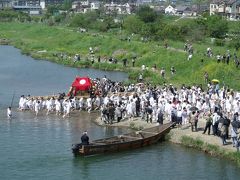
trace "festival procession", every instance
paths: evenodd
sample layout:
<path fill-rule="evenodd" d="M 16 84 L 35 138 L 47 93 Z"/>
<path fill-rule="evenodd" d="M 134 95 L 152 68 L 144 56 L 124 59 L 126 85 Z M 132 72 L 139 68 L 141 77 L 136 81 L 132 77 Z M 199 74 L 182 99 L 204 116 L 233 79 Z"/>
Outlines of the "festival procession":
<path fill-rule="evenodd" d="M 183 85 L 179 88 L 174 87 L 172 84 L 160 86 L 153 86 L 142 81 L 136 84 L 125 85 L 120 82 L 116 82 L 112 81 L 106 77 L 93 79 L 86 77 L 81 77 L 77 76 L 71 86 L 68 93 L 60 93 L 54 96 L 32 97 L 30 95 L 26 96 L 22 95 L 19 101 L 19 111 L 31 111 L 37 116 L 41 115 L 46 116 L 53 114 L 66 118 L 70 117 L 72 112 L 86 111 L 89 113 L 96 112 L 100 112 L 100 119 L 101 123 L 108 126 L 115 125 L 123 121 L 134 121 L 136 118 L 144 122 L 152 124 L 159 124 L 174 123 L 174 128 L 188 128 L 193 132 L 198 132 L 199 126 L 198 121 L 203 120 L 205 125 L 201 131 L 202 134 L 212 135 L 219 139 L 223 146 L 230 144 L 227 142 L 232 142 L 231 144 L 238 152 L 240 144 L 239 137 L 240 120 L 239 116 L 240 108 L 240 92 L 234 91 L 226 87 L 219 87 L 219 80 L 215 79 L 207 83 L 207 90 L 203 90 L 201 86 L 196 85 L 191 87 Z M 7 114 L 10 118 L 12 115 L 11 108 L 9 106 Z M 87 136 L 85 131 L 83 137 Z"/>

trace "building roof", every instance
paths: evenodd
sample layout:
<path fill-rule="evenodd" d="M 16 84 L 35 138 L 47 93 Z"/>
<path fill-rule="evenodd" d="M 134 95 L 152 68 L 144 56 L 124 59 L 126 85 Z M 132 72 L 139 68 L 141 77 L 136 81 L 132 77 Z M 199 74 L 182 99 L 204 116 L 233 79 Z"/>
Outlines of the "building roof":
<path fill-rule="evenodd" d="M 224 4 L 231 5 L 238 1 L 239 0 L 212 0 L 211 3 L 212 4 Z"/>
<path fill-rule="evenodd" d="M 191 11 L 191 8 L 187 6 L 176 6 L 176 8 L 174 8 L 178 11 Z"/>
<path fill-rule="evenodd" d="M 170 5 L 166 6 L 166 8 L 170 6 L 170 7 L 175 8 L 177 6 L 173 4 L 168 4 Z"/>
<path fill-rule="evenodd" d="M 13 6 L 14 9 L 41 9 L 41 6 Z"/>

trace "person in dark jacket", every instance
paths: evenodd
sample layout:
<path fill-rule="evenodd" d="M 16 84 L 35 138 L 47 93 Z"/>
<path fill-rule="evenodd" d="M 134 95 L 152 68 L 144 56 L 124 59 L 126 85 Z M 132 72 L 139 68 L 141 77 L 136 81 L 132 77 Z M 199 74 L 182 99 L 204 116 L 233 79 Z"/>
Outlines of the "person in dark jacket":
<path fill-rule="evenodd" d="M 229 139 L 229 127 L 231 122 L 230 118 L 229 120 L 226 116 L 224 116 L 225 122 L 224 120 L 226 127 L 226 139 Z"/>
<path fill-rule="evenodd" d="M 164 121 L 163 116 L 163 112 L 161 111 L 158 112 L 158 117 L 157 121 L 161 126 L 163 123 L 163 119 Z"/>
<path fill-rule="evenodd" d="M 147 124 L 150 120 L 150 123 L 152 123 L 152 115 L 153 111 L 151 106 L 149 104 L 146 108 L 147 118 Z"/>
<path fill-rule="evenodd" d="M 137 99 L 135 103 L 136 105 L 136 116 L 139 117 L 140 115 L 140 106 L 141 108 L 140 102 L 141 102 L 139 97 L 137 97 Z"/>
<path fill-rule="evenodd" d="M 87 131 L 85 131 L 81 137 L 81 145 L 89 145 L 89 138 L 87 134 Z"/>
<path fill-rule="evenodd" d="M 109 109 L 109 116 L 110 124 L 112 124 L 114 120 L 115 114 L 115 108 L 113 104 L 110 104 Z"/>
<path fill-rule="evenodd" d="M 220 129 L 219 127 L 220 131 L 220 137 L 222 140 L 222 144 L 225 145 L 227 144 L 226 140 L 227 136 L 227 123 L 226 118 L 225 120 L 222 114 L 222 113 L 218 114 L 220 115 L 219 124 Z"/>
<path fill-rule="evenodd" d="M 210 135 L 210 131 L 212 123 L 212 120 L 211 113 L 209 113 L 207 119 L 206 118 L 206 123 L 205 128 L 203 134 L 205 134 L 208 129 L 208 135 Z"/>

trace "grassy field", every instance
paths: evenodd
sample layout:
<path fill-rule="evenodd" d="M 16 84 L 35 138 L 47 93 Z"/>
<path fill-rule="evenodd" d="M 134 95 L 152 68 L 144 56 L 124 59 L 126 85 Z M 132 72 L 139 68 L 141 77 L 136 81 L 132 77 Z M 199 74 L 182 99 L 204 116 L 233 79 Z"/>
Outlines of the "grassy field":
<path fill-rule="evenodd" d="M 222 84 L 224 83 L 237 90 L 240 90 L 240 70 L 236 69 L 232 58 L 229 66 L 221 63 L 217 64 L 215 59 L 210 59 L 204 56 L 204 53 L 208 46 L 212 48 L 214 52 L 221 52 L 222 55 L 228 49 L 229 49 L 232 54 L 235 50 L 223 47 L 214 47 L 208 39 L 205 43 L 197 44 L 193 44 L 194 50 L 193 60 L 187 62 L 187 54 L 182 51 L 185 42 L 170 41 L 168 42 L 171 48 L 166 49 L 162 46 L 164 42 L 149 42 L 145 43 L 141 42 L 137 36 L 133 36 L 130 42 L 120 40 L 121 35 L 119 31 L 101 34 L 97 33 L 80 33 L 73 29 L 67 27 L 57 26 L 48 26 L 41 24 L 7 23 L 0 23 L 0 38 L 6 38 L 11 40 L 11 44 L 22 50 L 22 52 L 32 56 L 38 59 L 44 59 L 70 66 L 77 67 L 89 67 L 98 68 L 106 70 L 117 70 L 129 72 L 130 81 L 136 81 L 142 64 L 148 66 L 150 70 L 146 71 L 143 76 L 145 80 L 154 84 L 161 84 L 165 81 L 160 76 L 160 70 L 163 66 L 166 70 L 166 82 L 178 85 L 185 84 L 189 85 L 196 84 L 204 84 L 204 80 L 203 75 L 206 70 L 209 74 L 211 80 L 214 78 L 219 79 Z M 96 63 L 92 64 L 86 60 L 88 56 L 89 47 L 97 48 L 95 55 L 108 58 L 112 56 L 118 59 L 120 63 L 116 64 L 102 63 Z M 78 52 L 85 61 L 75 63 L 71 60 L 62 60 L 53 54 L 65 53 L 70 56 L 72 56 Z M 131 59 L 133 56 L 137 56 L 136 65 L 135 69 L 131 67 Z M 122 63 L 122 58 L 128 58 L 129 63 L 127 68 L 123 68 Z M 176 76 L 170 76 L 170 67 L 172 66 L 176 67 Z M 156 63 L 158 71 L 152 71 L 151 68 Z M 46 53 L 40 53 L 37 51 L 42 51 L 46 49 Z M 201 59 L 205 59 L 202 64 Z"/>

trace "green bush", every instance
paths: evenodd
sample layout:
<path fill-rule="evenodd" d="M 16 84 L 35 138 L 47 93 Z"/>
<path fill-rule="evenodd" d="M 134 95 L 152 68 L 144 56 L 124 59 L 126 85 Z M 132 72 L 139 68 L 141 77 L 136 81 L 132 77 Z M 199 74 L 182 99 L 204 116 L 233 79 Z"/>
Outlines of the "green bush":
<path fill-rule="evenodd" d="M 221 39 L 215 39 L 214 44 L 214 45 L 219 46 L 224 46 L 225 44 L 225 40 Z"/>

